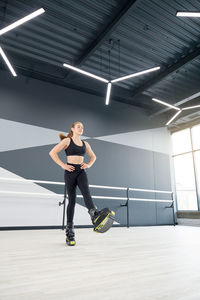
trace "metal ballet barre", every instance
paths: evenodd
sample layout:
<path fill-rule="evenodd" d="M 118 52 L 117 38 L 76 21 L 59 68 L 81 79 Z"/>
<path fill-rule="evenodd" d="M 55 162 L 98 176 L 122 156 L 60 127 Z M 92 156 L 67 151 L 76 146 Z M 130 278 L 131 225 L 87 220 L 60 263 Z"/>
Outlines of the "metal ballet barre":
<path fill-rule="evenodd" d="M 175 227 L 175 218 L 174 207 L 173 192 L 171 191 L 156 190 L 148 189 L 133 188 L 127 187 L 116 187 L 112 186 L 94 185 L 89 185 L 90 188 L 111 189 L 118 190 L 122 190 L 126 191 L 126 197 L 122 197 L 100 196 L 92 196 L 92 198 L 101 199 L 107 199 L 126 200 L 126 204 L 120 204 L 120 207 L 127 207 L 127 227 L 129 227 L 129 201 L 139 201 L 160 202 L 171 202 L 171 206 L 165 206 L 165 208 L 172 208 L 173 218 L 173 223 Z M 63 214 L 62 229 L 64 230 L 65 215 L 66 203 L 66 196 L 67 198 L 66 187 L 65 182 L 43 181 L 42 180 L 26 179 L 6 178 L 0 177 L 0 181 L 10 181 L 26 183 L 32 182 L 33 183 L 51 184 L 54 185 L 64 185 L 64 198 L 62 202 L 59 202 L 59 206 L 63 205 Z M 160 199 L 139 198 L 129 197 L 129 191 L 138 192 L 146 192 L 155 193 L 170 194 L 172 198 L 168 200 Z M 63 197 L 63 194 L 38 193 L 22 192 L 6 191 L 0 191 L 0 194 L 12 194 L 31 195 L 53 197 Z M 83 198 L 83 196 L 81 195 L 77 195 L 78 198 Z"/>

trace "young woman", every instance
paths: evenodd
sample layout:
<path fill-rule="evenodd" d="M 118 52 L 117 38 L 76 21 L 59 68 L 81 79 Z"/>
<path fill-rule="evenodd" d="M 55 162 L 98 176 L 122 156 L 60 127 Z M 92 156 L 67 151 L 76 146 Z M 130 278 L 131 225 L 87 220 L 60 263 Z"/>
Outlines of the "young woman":
<path fill-rule="evenodd" d="M 90 168 L 96 160 L 96 156 L 92 150 L 88 142 L 81 141 L 80 137 L 83 133 L 84 128 L 82 122 L 74 122 L 68 135 L 60 134 L 59 135 L 61 142 L 54 147 L 49 153 L 53 160 L 65 170 L 64 177 L 65 182 L 67 190 L 68 198 L 67 215 L 66 238 L 66 242 L 70 245 L 75 245 L 75 236 L 73 223 L 74 211 L 76 200 L 76 188 L 78 184 L 78 186 L 82 194 L 87 208 L 91 216 L 95 215 L 98 211 L 94 205 L 90 193 L 88 183 L 87 173 L 85 171 L 86 168 Z M 67 156 L 67 164 L 62 162 L 58 156 L 58 152 L 64 149 Z M 87 152 L 90 157 L 90 161 L 87 163 L 83 162 L 85 152 Z"/>
<path fill-rule="evenodd" d="M 108 230 L 112 225 L 114 218 L 113 216 L 109 217 L 111 213 L 113 215 L 115 213 L 106 208 L 100 211 L 98 211 L 93 202 L 90 194 L 87 175 L 85 169 L 90 168 L 96 160 L 96 156 L 92 150 L 88 142 L 83 141 L 79 138 L 83 133 L 84 128 L 82 123 L 77 121 L 73 123 L 70 132 L 66 137 L 63 133 L 59 134 L 61 142 L 54 147 L 49 153 L 53 160 L 65 170 L 64 177 L 65 182 L 67 190 L 68 197 L 67 216 L 66 237 L 66 241 L 68 245 L 75 245 L 75 236 L 73 223 L 74 211 L 76 200 L 76 189 L 77 184 L 83 196 L 85 204 L 91 217 L 93 225 L 96 224 L 96 228 L 100 228 L 98 232 L 104 232 Z M 58 156 L 58 152 L 64 149 L 67 156 L 67 164 L 62 162 Z M 90 157 L 90 161 L 87 163 L 82 162 L 86 151 Z"/>

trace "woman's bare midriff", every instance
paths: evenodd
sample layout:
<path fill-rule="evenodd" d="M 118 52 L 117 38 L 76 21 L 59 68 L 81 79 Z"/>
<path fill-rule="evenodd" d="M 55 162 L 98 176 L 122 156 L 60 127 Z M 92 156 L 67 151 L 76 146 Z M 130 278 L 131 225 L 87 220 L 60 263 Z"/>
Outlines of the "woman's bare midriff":
<path fill-rule="evenodd" d="M 78 156 L 72 155 L 74 156 L 67 156 L 67 162 L 70 163 L 75 164 L 79 164 L 83 163 L 83 157 L 82 156 Z"/>

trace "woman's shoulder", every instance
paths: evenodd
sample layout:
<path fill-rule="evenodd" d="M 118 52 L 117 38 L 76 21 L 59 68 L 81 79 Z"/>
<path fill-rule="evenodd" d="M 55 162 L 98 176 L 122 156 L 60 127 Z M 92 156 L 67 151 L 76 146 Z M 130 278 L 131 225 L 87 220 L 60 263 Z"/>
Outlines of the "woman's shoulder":
<path fill-rule="evenodd" d="M 62 140 L 64 148 L 64 150 L 66 150 L 70 143 L 71 139 L 70 137 L 67 137 Z"/>
<path fill-rule="evenodd" d="M 71 139 L 70 137 L 67 137 L 62 140 L 64 143 L 68 143 Z"/>
<path fill-rule="evenodd" d="M 87 147 L 89 144 L 87 141 L 82 140 L 83 142 L 83 144 L 84 142 Z"/>

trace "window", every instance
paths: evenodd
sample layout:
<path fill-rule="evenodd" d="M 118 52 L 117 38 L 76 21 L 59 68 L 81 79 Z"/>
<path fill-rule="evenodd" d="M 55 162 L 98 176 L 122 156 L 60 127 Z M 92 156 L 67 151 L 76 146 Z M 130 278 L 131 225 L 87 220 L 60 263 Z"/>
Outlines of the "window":
<path fill-rule="evenodd" d="M 192 150 L 191 146 L 190 131 L 189 129 L 184 129 L 186 130 L 179 131 L 173 134 L 172 137 L 173 153 L 174 155 L 182 153 L 191 151 Z"/>
<path fill-rule="evenodd" d="M 174 157 L 175 176 L 176 184 L 177 199 L 178 205 L 178 210 L 198 210 L 197 201 L 196 190 L 194 173 L 193 162 L 192 153 L 186 153 L 188 154 L 179 155 Z"/>
<path fill-rule="evenodd" d="M 199 151 L 195 151 L 194 155 L 195 161 L 196 172 L 197 182 L 198 193 L 200 196 L 200 149 Z"/>
<path fill-rule="evenodd" d="M 194 150 L 200 149 L 200 125 L 196 125 L 198 126 L 194 126 L 191 131 L 192 131 L 192 136 L 193 146 Z"/>
<path fill-rule="evenodd" d="M 172 138 L 173 154 L 175 174 L 176 188 L 177 200 L 178 210 L 198 210 L 198 195 L 197 190 L 199 190 L 200 184 L 200 125 L 196 125 L 191 128 L 189 128 L 176 132 L 172 134 Z"/>

